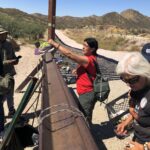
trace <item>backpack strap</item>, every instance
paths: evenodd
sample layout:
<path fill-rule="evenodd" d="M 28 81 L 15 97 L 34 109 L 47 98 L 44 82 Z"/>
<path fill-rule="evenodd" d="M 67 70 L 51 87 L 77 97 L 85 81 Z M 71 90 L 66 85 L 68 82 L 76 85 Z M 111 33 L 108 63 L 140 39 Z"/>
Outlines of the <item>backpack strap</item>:
<path fill-rule="evenodd" d="M 99 67 L 98 63 L 94 60 L 93 61 L 93 62 L 95 66 L 96 70 L 96 74 L 100 74 L 101 75 L 102 74 Z"/>
<path fill-rule="evenodd" d="M 94 59 L 93 62 L 96 70 L 96 74 L 102 75 L 98 64 Z M 91 82 L 93 83 L 92 76 L 88 71 L 86 68 L 85 70 Z"/>

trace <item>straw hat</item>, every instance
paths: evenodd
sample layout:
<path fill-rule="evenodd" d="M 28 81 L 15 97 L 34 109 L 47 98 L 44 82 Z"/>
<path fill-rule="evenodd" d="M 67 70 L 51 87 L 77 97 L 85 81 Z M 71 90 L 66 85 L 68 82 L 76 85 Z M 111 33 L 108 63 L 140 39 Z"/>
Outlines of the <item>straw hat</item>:
<path fill-rule="evenodd" d="M 4 28 L 3 29 L 1 25 L 0 27 L 0 34 L 8 33 L 8 30 L 7 32 Z"/>

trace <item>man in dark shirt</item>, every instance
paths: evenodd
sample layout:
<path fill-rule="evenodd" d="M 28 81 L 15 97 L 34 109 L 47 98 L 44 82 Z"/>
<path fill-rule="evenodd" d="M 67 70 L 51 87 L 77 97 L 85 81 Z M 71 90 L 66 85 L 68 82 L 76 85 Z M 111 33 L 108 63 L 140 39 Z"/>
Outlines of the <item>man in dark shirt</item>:
<path fill-rule="evenodd" d="M 4 30 L 1 26 L 0 28 L 0 43 L 1 47 L 0 52 L 2 59 L 3 63 L 3 67 L 4 75 L 9 74 L 10 74 L 13 78 L 16 73 L 14 66 L 14 65 L 18 64 L 18 60 L 15 54 L 13 47 L 11 43 L 7 38 L 8 31 Z M 7 114 L 11 116 L 15 113 L 14 102 L 14 91 L 15 81 L 14 78 L 12 84 L 12 89 L 8 92 L 9 93 L 5 95 L 5 98 L 7 99 L 7 103 L 9 110 L 9 114 Z"/>

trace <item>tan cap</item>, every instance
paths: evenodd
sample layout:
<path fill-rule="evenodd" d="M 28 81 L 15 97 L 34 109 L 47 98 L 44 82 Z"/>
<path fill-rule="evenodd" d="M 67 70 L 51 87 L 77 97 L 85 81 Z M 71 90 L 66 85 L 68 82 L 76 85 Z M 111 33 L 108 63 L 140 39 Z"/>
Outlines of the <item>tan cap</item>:
<path fill-rule="evenodd" d="M 8 31 L 7 31 L 3 28 L 0 26 L 0 34 L 8 33 Z"/>

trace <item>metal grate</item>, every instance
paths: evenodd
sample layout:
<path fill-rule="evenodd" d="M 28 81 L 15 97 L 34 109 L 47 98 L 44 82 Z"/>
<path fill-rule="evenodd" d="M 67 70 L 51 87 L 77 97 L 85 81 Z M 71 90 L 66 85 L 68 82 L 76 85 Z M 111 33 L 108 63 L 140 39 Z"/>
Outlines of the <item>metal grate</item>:
<path fill-rule="evenodd" d="M 110 102 L 106 104 L 106 107 L 109 119 L 110 121 L 111 119 L 112 123 L 116 124 L 120 118 L 129 112 L 128 109 L 129 111 L 129 103 L 128 94 L 126 93 L 124 94 Z"/>

